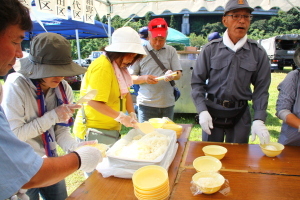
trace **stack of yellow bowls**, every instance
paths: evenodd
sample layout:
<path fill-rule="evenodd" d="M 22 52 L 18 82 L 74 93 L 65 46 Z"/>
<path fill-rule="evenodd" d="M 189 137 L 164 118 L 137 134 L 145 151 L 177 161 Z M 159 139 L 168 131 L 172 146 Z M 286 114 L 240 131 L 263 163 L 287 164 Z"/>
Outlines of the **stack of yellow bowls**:
<path fill-rule="evenodd" d="M 167 170 L 160 166 L 154 165 L 150 165 L 148 166 L 142 167 L 137 170 L 133 175 L 132 179 L 134 188 L 134 193 L 136 197 L 140 200 L 163 200 L 168 198 L 170 192 L 169 189 L 169 182 Z"/>

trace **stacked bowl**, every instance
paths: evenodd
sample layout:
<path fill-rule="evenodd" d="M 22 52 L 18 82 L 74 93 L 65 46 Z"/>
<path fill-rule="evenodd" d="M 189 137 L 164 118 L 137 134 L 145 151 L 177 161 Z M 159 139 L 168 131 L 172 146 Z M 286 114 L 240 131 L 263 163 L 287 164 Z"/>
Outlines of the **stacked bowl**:
<path fill-rule="evenodd" d="M 169 186 L 169 182 L 168 173 L 166 169 L 160 166 L 154 165 L 147 165 L 149 166 L 142 167 L 135 171 L 132 177 L 133 184 L 134 188 L 134 193 L 136 197 L 140 200 L 162 200 L 167 199 L 170 193 Z"/>

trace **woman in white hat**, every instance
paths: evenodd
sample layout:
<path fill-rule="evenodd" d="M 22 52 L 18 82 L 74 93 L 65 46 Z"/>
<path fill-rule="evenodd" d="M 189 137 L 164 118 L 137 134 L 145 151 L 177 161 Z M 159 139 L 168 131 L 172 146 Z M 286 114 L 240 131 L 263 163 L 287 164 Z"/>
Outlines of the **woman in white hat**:
<path fill-rule="evenodd" d="M 139 59 L 141 59 L 146 53 L 140 41 L 140 38 L 137 32 L 133 29 L 129 27 L 123 27 L 116 30 L 112 35 L 112 44 L 106 47 L 105 48 L 105 54 L 96 59 L 89 67 L 82 81 L 80 95 L 82 96 L 92 89 L 97 89 L 98 93 L 94 99 L 88 102 L 88 104 L 84 106 L 83 112 L 77 112 L 76 118 L 73 131 L 78 138 L 82 140 L 89 140 L 98 139 L 98 143 L 112 144 L 121 137 L 119 132 L 122 124 L 127 127 L 133 127 L 133 125 L 137 120 L 133 105 L 129 88 L 133 83 L 127 68 Z M 125 114 L 126 110 L 129 115 Z"/>
<path fill-rule="evenodd" d="M 4 86 L 4 92 L 2 105 L 12 130 L 20 140 L 24 141 L 31 145 L 40 156 L 55 157 L 57 156 L 56 148 L 57 144 L 65 151 L 73 151 L 78 147 L 87 143 L 79 143 L 70 135 L 70 125 L 72 125 L 72 116 L 75 110 L 82 106 L 73 104 L 73 93 L 71 88 L 64 79 L 65 76 L 72 76 L 85 73 L 86 69 L 73 62 L 71 58 L 71 47 L 69 42 L 63 37 L 54 33 L 42 33 L 33 38 L 30 49 L 30 53 L 28 57 L 20 59 L 20 69 L 8 76 Z M 38 200 L 40 195 L 47 200 L 63 200 L 67 198 L 67 194 L 65 180 L 48 187 L 29 189 L 26 194 L 33 200 Z"/>

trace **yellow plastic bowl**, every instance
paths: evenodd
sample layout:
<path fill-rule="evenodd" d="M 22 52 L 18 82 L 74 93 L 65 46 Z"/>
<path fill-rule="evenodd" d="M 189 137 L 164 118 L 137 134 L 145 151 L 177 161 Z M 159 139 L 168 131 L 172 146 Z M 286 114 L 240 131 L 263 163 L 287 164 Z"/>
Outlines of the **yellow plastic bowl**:
<path fill-rule="evenodd" d="M 140 168 L 133 173 L 132 179 L 134 187 L 135 187 L 141 190 L 154 190 L 160 187 L 165 184 L 168 179 L 168 174 L 166 169 L 160 166 L 154 165 L 149 165 Z"/>
<path fill-rule="evenodd" d="M 153 127 L 158 128 L 162 128 L 162 127 L 166 122 L 167 121 L 161 118 L 150 118 L 148 121 Z"/>
<path fill-rule="evenodd" d="M 204 147 L 203 146 L 202 150 L 206 156 L 212 156 L 220 160 L 224 157 L 227 152 L 227 149 L 225 147 L 218 145 L 208 145 Z"/>
<path fill-rule="evenodd" d="M 193 166 L 196 170 L 198 172 L 204 172 L 202 171 L 209 172 L 216 172 L 220 170 L 222 166 L 222 163 L 217 158 L 210 156 L 203 156 L 196 158 L 193 162 Z"/>
<path fill-rule="evenodd" d="M 175 124 L 165 124 L 161 127 L 164 129 L 168 129 L 173 130 L 176 132 L 177 138 L 177 139 L 181 136 L 183 127 L 179 125 Z"/>
<path fill-rule="evenodd" d="M 195 174 L 194 174 L 192 178 L 192 180 L 196 185 L 201 192 L 205 194 L 211 194 L 216 192 L 219 191 L 219 190 L 224 183 L 225 182 L 225 178 L 220 174 L 216 172 L 199 172 Z"/>
<path fill-rule="evenodd" d="M 284 145 L 283 145 L 279 143 L 274 142 L 270 142 L 270 143 L 262 145 L 260 145 L 262 151 L 266 156 L 270 157 L 274 157 L 280 154 L 284 148 Z"/>

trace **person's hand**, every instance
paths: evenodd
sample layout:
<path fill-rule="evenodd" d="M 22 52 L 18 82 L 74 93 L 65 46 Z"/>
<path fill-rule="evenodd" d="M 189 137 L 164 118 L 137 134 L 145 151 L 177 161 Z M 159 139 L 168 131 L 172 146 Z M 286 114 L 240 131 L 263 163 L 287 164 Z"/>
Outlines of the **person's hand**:
<path fill-rule="evenodd" d="M 138 122 L 130 116 L 126 115 L 122 112 L 120 112 L 118 117 L 114 119 L 114 120 L 119 122 L 125 126 L 128 127 L 133 127 L 133 124 Z"/>
<path fill-rule="evenodd" d="M 95 169 L 99 162 L 102 162 L 103 158 L 101 153 L 99 149 L 94 147 L 88 146 L 84 146 L 75 150 L 76 153 L 79 157 L 81 165 L 80 165 L 79 169 L 85 172 L 91 172 Z"/>
<path fill-rule="evenodd" d="M 252 136 L 251 139 L 252 143 L 256 138 L 256 134 L 259 137 L 261 145 L 262 144 L 266 144 L 270 143 L 270 135 L 263 121 L 261 120 L 254 120 L 252 124 L 251 131 Z"/>
<path fill-rule="evenodd" d="M 212 118 L 208 111 L 202 111 L 199 115 L 199 124 L 200 124 L 203 131 L 210 135 L 211 135 L 211 133 L 210 129 L 214 129 L 213 128 Z"/>
<path fill-rule="evenodd" d="M 130 117 L 132 117 L 132 119 L 136 120 L 134 121 L 138 121 L 138 120 L 137 116 L 135 112 L 131 112 L 130 114 L 129 112 Z"/>
<path fill-rule="evenodd" d="M 167 82 L 174 80 L 174 76 L 170 75 L 171 74 L 174 72 L 172 70 L 168 70 L 165 74 L 165 76 L 164 80 Z"/>
<path fill-rule="evenodd" d="M 63 104 L 55 108 L 55 111 L 58 117 L 58 122 L 65 122 L 69 120 L 73 115 L 75 111 L 75 109 L 77 109 L 81 108 L 81 105 L 71 104 Z"/>
<path fill-rule="evenodd" d="M 11 200 L 30 200 L 29 196 L 26 195 L 27 189 L 20 189 L 16 194 L 9 198 Z"/>
<path fill-rule="evenodd" d="M 91 145 L 99 143 L 98 142 L 98 140 L 92 140 L 90 141 L 85 141 L 78 143 L 77 148 L 87 145 Z"/>
<path fill-rule="evenodd" d="M 149 75 L 143 75 L 143 80 L 144 78 L 145 83 L 150 84 L 157 84 L 158 82 L 158 80 L 154 79 L 158 77 L 157 76 Z"/>

